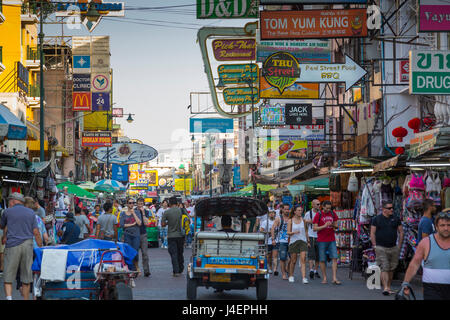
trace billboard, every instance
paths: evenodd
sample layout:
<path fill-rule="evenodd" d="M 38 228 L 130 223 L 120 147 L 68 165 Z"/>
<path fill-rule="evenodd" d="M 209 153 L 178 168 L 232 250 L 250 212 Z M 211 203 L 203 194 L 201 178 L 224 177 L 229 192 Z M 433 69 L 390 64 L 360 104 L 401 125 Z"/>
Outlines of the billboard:
<path fill-rule="evenodd" d="M 356 37 L 366 37 L 368 32 L 367 25 L 367 16 L 366 9 L 337 9 L 333 10 L 318 10 L 296 11 L 262 11 L 260 14 L 260 36 L 261 40 L 279 39 L 302 39 L 311 38 L 316 39 L 325 38 Z"/>
<path fill-rule="evenodd" d="M 265 139 L 260 142 L 260 146 L 262 146 L 263 150 L 263 160 L 307 160 L 307 150 L 308 144 L 306 140 L 273 140 Z"/>
<path fill-rule="evenodd" d="M 218 61 L 246 61 L 255 60 L 256 56 L 256 39 L 217 39 L 212 42 L 212 47 L 215 59 Z"/>
<path fill-rule="evenodd" d="M 419 32 L 450 32 L 450 3 L 446 0 L 419 0 Z"/>
<path fill-rule="evenodd" d="M 241 19 L 258 18 L 258 0 L 197 0 L 197 19 Z"/>
<path fill-rule="evenodd" d="M 269 84 L 264 77 L 260 77 L 260 98 L 283 99 L 319 99 L 319 83 L 304 83 L 296 82 L 292 85 L 288 87 L 287 86 L 281 94 L 278 88 Z"/>
<path fill-rule="evenodd" d="M 409 81 L 409 90 L 410 94 L 448 95 L 450 91 L 450 62 L 450 51 L 424 50 L 410 50 L 409 69 L 410 74 Z"/>
<path fill-rule="evenodd" d="M 111 132 L 99 131 L 83 131 L 82 133 L 82 137 L 81 142 L 83 147 L 110 147 L 112 144 L 112 137 Z"/>
<path fill-rule="evenodd" d="M 72 97 L 73 104 L 72 106 L 72 110 L 75 111 L 91 111 L 91 93 L 89 92 L 73 92 Z"/>
<path fill-rule="evenodd" d="M 130 184 L 133 187 L 145 187 L 146 190 L 148 186 L 149 187 L 154 186 L 158 186 L 158 171 L 156 170 L 130 170 L 130 174 L 129 178 Z"/>
<path fill-rule="evenodd" d="M 234 129 L 233 119 L 223 118 L 204 118 L 202 119 L 190 118 L 190 133 L 232 133 Z"/>

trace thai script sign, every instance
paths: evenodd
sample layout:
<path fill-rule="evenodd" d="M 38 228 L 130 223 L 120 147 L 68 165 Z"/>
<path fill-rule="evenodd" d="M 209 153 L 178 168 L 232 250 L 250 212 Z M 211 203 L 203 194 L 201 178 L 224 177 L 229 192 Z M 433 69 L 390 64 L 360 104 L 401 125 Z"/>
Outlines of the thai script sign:
<path fill-rule="evenodd" d="M 98 132 L 92 131 L 87 131 L 82 132 L 82 146 L 85 147 L 110 147 L 112 144 L 112 139 L 111 132 L 103 131 L 96 131 Z"/>
<path fill-rule="evenodd" d="M 254 104 L 259 102 L 258 88 L 254 87 L 250 88 L 243 87 L 241 88 L 228 88 L 223 91 L 224 100 L 226 104 L 231 105 L 235 105 Z"/>
<path fill-rule="evenodd" d="M 446 0 L 419 0 L 419 32 L 446 32 L 450 31 L 450 3 Z"/>
<path fill-rule="evenodd" d="M 450 51 L 411 50 L 409 62 L 410 74 L 409 88 L 410 94 L 428 94 L 432 95 L 437 94 L 441 94 L 448 95 L 450 91 Z"/>
<path fill-rule="evenodd" d="M 318 10 L 296 11 L 262 11 L 260 14 L 260 24 L 261 40 L 280 39 L 299 39 L 312 38 L 316 39 L 323 38 L 356 37 L 366 37 L 368 32 L 367 27 L 367 16 L 366 9 L 340 9 L 336 10 Z"/>
<path fill-rule="evenodd" d="M 212 47 L 215 59 L 219 61 L 246 61 L 255 60 L 256 55 L 255 51 L 256 47 L 256 39 L 217 39 L 212 42 Z"/>
<path fill-rule="evenodd" d="M 258 0 L 197 0 L 197 19 L 218 19 L 257 18 L 258 16 Z"/>
<path fill-rule="evenodd" d="M 136 143 L 115 143 L 109 148 L 98 148 L 94 153 L 94 157 L 100 161 L 105 162 L 109 161 L 109 163 L 123 164 L 134 164 L 146 162 L 153 160 L 157 157 L 158 153 L 155 149 L 147 145 Z"/>
<path fill-rule="evenodd" d="M 243 84 L 247 83 L 248 78 L 252 82 L 256 82 L 258 78 L 258 66 L 255 64 L 228 64 L 226 65 L 220 65 L 218 68 L 218 72 L 219 78 L 221 78 L 224 84 Z"/>

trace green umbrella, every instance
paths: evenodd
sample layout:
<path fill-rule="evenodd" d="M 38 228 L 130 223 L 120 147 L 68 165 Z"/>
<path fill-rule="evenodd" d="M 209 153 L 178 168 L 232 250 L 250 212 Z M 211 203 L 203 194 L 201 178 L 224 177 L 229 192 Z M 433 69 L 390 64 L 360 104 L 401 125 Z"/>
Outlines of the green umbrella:
<path fill-rule="evenodd" d="M 69 194 L 72 194 L 78 197 L 90 198 L 95 199 L 96 197 L 95 195 L 72 183 L 73 182 L 66 181 L 68 182 L 64 182 L 57 185 L 57 187 L 59 190 L 63 190 L 65 186 L 66 187 Z"/>
<path fill-rule="evenodd" d="M 94 191 L 95 183 L 91 182 L 92 181 L 89 181 L 82 183 L 78 185 L 81 188 L 85 190 L 92 191 Z"/>
<path fill-rule="evenodd" d="M 257 189 L 260 190 L 262 191 L 260 192 L 267 192 L 277 188 L 277 186 L 273 185 L 269 185 L 257 184 Z M 247 185 L 247 186 L 240 190 L 238 191 L 245 191 L 243 192 L 249 191 L 253 191 L 253 184 L 252 184 Z"/>

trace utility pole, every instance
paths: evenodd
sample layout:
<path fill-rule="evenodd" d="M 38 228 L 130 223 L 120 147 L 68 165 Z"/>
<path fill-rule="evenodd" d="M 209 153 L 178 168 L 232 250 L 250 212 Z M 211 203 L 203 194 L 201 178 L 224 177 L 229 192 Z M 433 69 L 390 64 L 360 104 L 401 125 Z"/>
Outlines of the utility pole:
<path fill-rule="evenodd" d="M 44 135 L 45 131 L 44 122 L 45 113 L 44 112 L 44 100 L 45 96 L 44 87 L 44 56 L 43 47 L 44 37 L 43 26 L 44 12 L 43 14 L 44 9 L 43 0 L 40 0 L 40 32 L 38 36 L 39 40 L 40 65 L 40 160 L 41 162 L 45 161 L 45 149 L 44 151 L 45 146 Z"/>

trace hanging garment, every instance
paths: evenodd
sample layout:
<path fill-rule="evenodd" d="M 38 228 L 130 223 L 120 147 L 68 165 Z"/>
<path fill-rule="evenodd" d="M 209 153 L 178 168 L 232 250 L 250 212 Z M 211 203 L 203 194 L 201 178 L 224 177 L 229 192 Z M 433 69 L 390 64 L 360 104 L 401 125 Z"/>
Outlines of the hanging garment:
<path fill-rule="evenodd" d="M 393 197 L 394 191 L 391 185 L 390 181 L 383 181 L 382 185 L 381 186 L 381 204 L 384 202 L 393 202 Z"/>
<path fill-rule="evenodd" d="M 441 181 L 438 173 L 434 172 L 430 172 L 427 178 L 426 179 L 426 191 L 427 193 L 436 192 L 440 193 L 441 189 Z"/>
<path fill-rule="evenodd" d="M 363 191 L 361 197 L 360 219 L 360 223 L 365 224 L 368 220 L 370 223 L 370 217 L 376 216 L 375 197 L 372 182 L 374 180 L 368 180 L 365 185 L 364 184 Z"/>
<path fill-rule="evenodd" d="M 411 179 L 409 183 L 409 188 L 412 189 L 422 190 L 422 192 L 425 188 L 425 185 L 422 176 L 412 173 L 411 175 Z"/>

